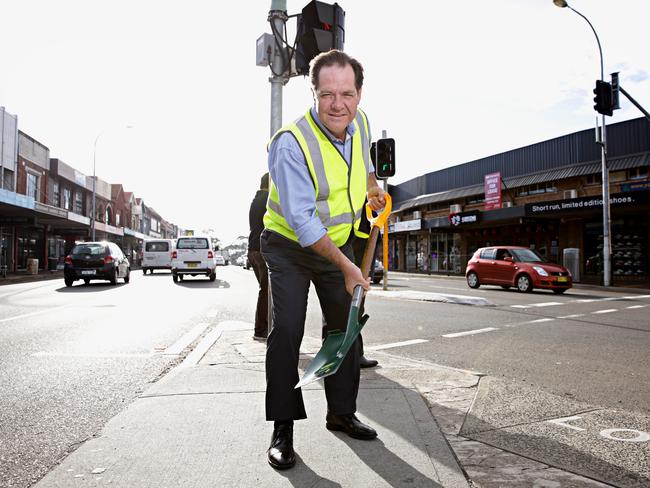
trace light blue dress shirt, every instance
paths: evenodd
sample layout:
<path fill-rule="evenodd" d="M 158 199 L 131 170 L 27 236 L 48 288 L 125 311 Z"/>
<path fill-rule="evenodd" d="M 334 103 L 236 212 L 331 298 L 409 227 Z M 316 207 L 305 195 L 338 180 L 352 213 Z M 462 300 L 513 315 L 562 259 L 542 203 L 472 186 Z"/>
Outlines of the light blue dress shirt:
<path fill-rule="evenodd" d="M 287 132 L 280 135 L 270 145 L 268 157 L 268 166 L 272 180 L 278 191 L 282 211 L 287 222 L 297 235 L 300 245 L 305 248 L 312 245 L 327 234 L 327 229 L 320 220 L 316 211 L 314 184 L 301 148 L 293 135 Z M 316 109 L 312 106 L 311 113 L 315 121 L 343 156 L 349 167 L 351 161 L 352 139 L 356 129 L 352 122 L 347 128 L 345 141 L 341 141 L 335 138 L 320 121 Z M 374 167 L 370 162 L 370 172 L 374 172 Z"/>

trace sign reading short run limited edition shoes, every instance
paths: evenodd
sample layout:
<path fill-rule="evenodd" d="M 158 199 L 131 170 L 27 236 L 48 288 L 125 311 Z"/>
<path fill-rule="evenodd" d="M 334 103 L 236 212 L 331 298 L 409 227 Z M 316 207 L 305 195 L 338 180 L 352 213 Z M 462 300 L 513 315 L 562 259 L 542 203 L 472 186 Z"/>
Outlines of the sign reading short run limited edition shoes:
<path fill-rule="evenodd" d="M 525 216 L 531 216 L 545 215 L 557 213 L 588 211 L 602 208 L 602 196 L 594 196 L 592 197 L 587 197 L 546 202 L 532 203 L 525 205 Z M 637 205 L 650 203 L 650 191 L 642 191 L 638 192 L 630 192 L 615 194 L 610 196 L 610 205 L 613 207 L 632 207 Z"/>

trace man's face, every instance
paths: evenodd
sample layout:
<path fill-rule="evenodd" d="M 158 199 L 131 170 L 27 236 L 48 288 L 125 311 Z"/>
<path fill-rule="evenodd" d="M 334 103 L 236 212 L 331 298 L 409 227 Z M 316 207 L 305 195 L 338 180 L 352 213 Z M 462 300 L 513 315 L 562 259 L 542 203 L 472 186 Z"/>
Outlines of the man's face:
<path fill-rule="evenodd" d="M 334 65 L 324 67 L 320 70 L 318 88 L 315 93 L 318 115 L 321 121 L 336 138 L 345 140 L 345 132 L 347 127 L 355 118 L 362 91 L 356 89 L 354 71 L 350 65 L 343 66 Z"/>

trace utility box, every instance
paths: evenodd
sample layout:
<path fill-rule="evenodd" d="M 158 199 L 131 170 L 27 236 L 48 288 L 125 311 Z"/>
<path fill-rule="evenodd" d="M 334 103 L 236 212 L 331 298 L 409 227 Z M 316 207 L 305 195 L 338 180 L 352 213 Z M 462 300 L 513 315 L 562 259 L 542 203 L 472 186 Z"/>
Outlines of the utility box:
<path fill-rule="evenodd" d="M 265 33 L 257 39 L 256 44 L 256 65 L 258 66 L 265 67 L 269 65 L 269 60 L 272 60 L 275 53 L 275 38 L 272 34 Z"/>
<path fill-rule="evenodd" d="M 568 269 L 572 276 L 573 282 L 580 282 L 580 250 L 577 248 L 565 248 L 563 251 L 563 266 Z"/>
<path fill-rule="evenodd" d="M 34 275 L 38 274 L 39 260 L 34 258 L 30 258 L 27 262 L 27 270 L 28 274 L 32 274 Z"/>

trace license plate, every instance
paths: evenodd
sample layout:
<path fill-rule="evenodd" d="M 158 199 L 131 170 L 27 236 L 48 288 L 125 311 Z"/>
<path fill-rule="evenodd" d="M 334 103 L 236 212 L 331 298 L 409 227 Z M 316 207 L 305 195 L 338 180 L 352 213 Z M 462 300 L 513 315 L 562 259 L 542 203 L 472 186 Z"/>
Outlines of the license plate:
<path fill-rule="evenodd" d="M 196 263 L 188 263 L 187 266 L 189 268 L 194 268 L 198 267 L 198 264 Z"/>
<path fill-rule="evenodd" d="M 566 277 L 558 277 L 557 280 L 559 282 L 568 282 L 568 278 Z"/>
<path fill-rule="evenodd" d="M 81 273 L 83 275 L 94 275 L 96 274 L 96 270 L 82 270 Z"/>

